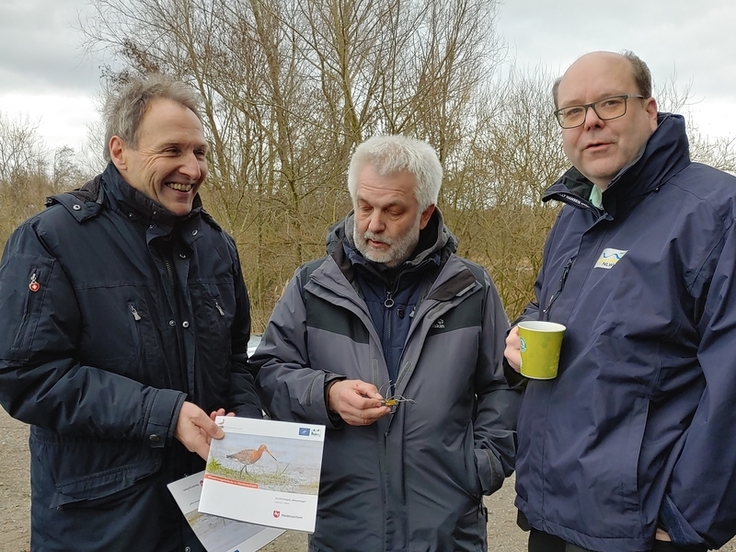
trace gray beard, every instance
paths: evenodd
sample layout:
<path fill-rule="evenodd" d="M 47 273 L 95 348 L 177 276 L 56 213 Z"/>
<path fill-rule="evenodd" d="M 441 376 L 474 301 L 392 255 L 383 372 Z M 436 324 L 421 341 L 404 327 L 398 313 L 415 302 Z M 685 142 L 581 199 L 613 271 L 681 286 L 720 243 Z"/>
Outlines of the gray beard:
<path fill-rule="evenodd" d="M 419 227 L 420 213 L 415 224 L 409 232 L 398 238 L 393 240 L 388 239 L 368 231 L 361 235 L 355 224 L 353 230 L 353 239 L 356 249 L 368 260 L 377 263 L 383 264 L 389 268 L 393 268 L 400 265 L 407 260 L 416 247 L 419 241 L 420 229 Z M 369 246 L 367 242 L 368 239 L 378 241 L 389 245 L 389 250 L 376 250 Z"/>

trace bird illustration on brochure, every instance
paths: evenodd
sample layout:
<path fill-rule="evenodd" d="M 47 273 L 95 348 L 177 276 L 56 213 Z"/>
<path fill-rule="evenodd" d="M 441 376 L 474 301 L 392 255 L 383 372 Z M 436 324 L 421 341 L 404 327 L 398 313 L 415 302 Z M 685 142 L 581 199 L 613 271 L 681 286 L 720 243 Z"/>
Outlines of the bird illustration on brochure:
<path fill-rule="evenodd" d="M 315 526 L 319 485 L 325 430 L 325 426 L 320 425 L 220 416 L 215 421 L 225 432 L 224 439 L 212 441 L 203 481 L 199 512 L 277 528 L 313 532 Z"/>

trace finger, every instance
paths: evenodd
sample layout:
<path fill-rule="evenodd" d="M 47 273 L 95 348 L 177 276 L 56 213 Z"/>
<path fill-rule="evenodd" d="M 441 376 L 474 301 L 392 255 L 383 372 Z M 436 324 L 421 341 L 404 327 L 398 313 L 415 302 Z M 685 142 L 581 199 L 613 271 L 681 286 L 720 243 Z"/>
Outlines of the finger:
<path fill-rule="evenodd" d="M 386 406 L 379 406 L 381 407 L 367 409 L 363 411 L 363 418 L 366 422 L 370 424 L 387 415 L 391 413 L 391 408 Z"/>
<path fill-rule="evenodd" d="M 208 441 L 205 439 L 198 439 L 196 443 L 195 450 L 191 452 L 197 453 L 203 460 L 207 461 L 208 459 L 210 447 Z"/>
<path fill-rule="evenodd" d="M 365 382 L 361 380 L 355 380 L 354 382 L 353 389 L 359 394 L 365 397 L 371 397 L 378 393 L 378 390 L 375 385 Z"/>
<path fill-rule="evenodd" d="M 364 409 L 350 412 L 346 414 L 343 418 L 349 425 L 358 426 L 365 426 L 373 424 L 379 419 L 391 413 L 390 407 L 381 406 L 377 408 Z"/>
<path fill-rule="evenodd" d="M 197 416 L 192 418 L 192 423 L 196 426 L 208 436 L 212 438 L 219 439 L 224 438 L 224 432 L 222 428 L 207 416 Z"/>
<path fill-rule="evenodd" d="M 223 416 L 225 415 L 225 411 L 224 407 L 210 413 L 210 417 L 214 422 L 216 418 L 218 416 Z"/>

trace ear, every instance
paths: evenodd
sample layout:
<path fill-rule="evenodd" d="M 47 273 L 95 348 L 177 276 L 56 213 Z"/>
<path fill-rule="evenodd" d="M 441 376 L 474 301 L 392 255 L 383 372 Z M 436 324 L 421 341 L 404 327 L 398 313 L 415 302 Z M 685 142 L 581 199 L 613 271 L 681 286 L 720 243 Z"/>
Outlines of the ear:
<path fill-rule="evenodd" d="M 645 101 L 645 109 L 647 112 L 651 127 L 652 131 L 656 130 L 657 126 L 657 122 L 658 108 L 656 101 L 652 96 Z"/>
<path fill-rule="evenodd" d="M 435 210 L 435 205 L 430 205 L 422 214 L 420 220 L 420 230 L 423 230 L 426 226 Z"/>
<path fill-rule="evenodd" d="M 127 168 L 126 155 L 126 146 L 123 140 L 118 136 L 112 136 L 108 144 L 111 160 L 118 170 L 124 170 Z"/>

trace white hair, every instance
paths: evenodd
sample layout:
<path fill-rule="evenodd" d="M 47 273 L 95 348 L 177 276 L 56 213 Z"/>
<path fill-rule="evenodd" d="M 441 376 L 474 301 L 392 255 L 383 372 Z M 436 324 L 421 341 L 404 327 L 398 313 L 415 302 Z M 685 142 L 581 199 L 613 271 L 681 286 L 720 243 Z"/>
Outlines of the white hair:
<path fill-rule="evenodd" d="M 420 213 L 432 205 L 436 205 L 442 182 L 443 170 L 435 150 L 429 143 L 419 140 L 399 135 L 375 136 L 358 145 L 351 158 L 348 174 L 348 189 L 353 202 L 356 202 L 357 184 L 359 174 L 368 164 L 380 175 L 387 175 L 406 170 L 415 177 L 415 197 L 419 205 Z"/>

